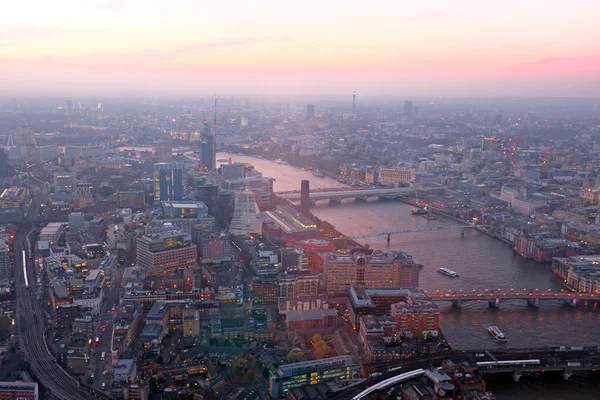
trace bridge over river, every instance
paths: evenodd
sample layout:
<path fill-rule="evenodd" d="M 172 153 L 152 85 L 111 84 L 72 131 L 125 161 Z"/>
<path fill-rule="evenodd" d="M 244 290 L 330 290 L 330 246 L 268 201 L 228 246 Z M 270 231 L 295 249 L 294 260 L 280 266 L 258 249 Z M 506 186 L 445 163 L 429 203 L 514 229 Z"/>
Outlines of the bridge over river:
<path fill-rule="evenodd" d="M 340 188 L 332 190 L 311 190 L 309 193 L 309 200 L 314 203 L 315 201 L 322 200 L 328 200 L 338 202 L 347 199 L 352 199 L 366 201 L 371 198 L 383 198 L 391 200 L 411 194 L 415 192 L 416 188 L 381 188 L 361 189 L 355 188 L 339 189 Z M 301 197 L 301 191 L 292 191 L 290 192 L 286 192 L 274 193 L 279 197 L 291 201 L 300 201 Z"/>
<path fill-rule="evenodd" d="M 499 308 L 501 301 L 516 300 L 525 300 L 530 305 L 537 308 L 542 300 L 561 300 L 575 308 L 579 302 L 586 301 L 600 301 L 600 294 L 571 292 L 562 290 L 561 292 L 544 291 L 523 289 L 523 291 L 511 289 L 507 290 L 490 290 L 486 289 L 484 292 L 468 291 L 461 290 L 457 291 L 449 291 L 445 293 L 437 291 L 434 293 L 427 293 L 433 301 L 447 301 L 452 302 L 453 306 L 461 309 L 462 303 L 470 301 L 487 301 L 490 307 L 495 308 Z"/>

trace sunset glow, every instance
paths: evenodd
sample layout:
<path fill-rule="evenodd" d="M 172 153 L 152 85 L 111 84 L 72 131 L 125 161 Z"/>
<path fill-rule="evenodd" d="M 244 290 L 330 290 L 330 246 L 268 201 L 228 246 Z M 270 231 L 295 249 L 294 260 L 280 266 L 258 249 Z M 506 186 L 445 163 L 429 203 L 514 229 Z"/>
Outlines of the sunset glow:
<path fill-rule="evenodd" d="M 380 1 L 221 1 L 217 2 L 118 0 L 5 1 L 0 18 L 0 89 L 8 93 L 55 93 L 190 94 L 231 93 L 255 94 L 320 93 L 338 95 L 359 91 L 363 96 L 394 95 L 471 95 L 600 96 L 600 2 L 592 0 L 564 1 L 438 1 L 416 2 Z"/>

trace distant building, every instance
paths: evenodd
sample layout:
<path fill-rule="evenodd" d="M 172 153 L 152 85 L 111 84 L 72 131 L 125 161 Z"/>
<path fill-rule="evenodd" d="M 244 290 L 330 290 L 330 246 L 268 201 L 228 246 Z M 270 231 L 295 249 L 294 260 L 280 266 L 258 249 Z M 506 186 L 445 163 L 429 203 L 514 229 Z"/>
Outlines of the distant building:
<path fill-rule="evenodd" d="M 386 184 L 398 185 L 400 183 L 408 184 L 414 182 L 416 178 L 416 173 L 415 169 L 411 168 L 399 167 L 386 167 L 384 168 L 380 168 L 378 182 Z"/>
<path fill-rule="evenodd" d="M 159 163 L 154 165 L 154 178 L 155 200 L 158 201 L 179 201 L 183 200 L 183 163 Z"/>
<path fill-rule="evenodd" d="M 307 104 L 306 109 L 306 119 L 309 121 L 311 121 L 315 119 L 315 106 L 311 104 Z"/>
<path fill-rule="evenodd" d="M 231 164 L 221 164 L 221 174 L 224 180 L 230 180 L 241 179 L 245 178 L 245 173 L 244 164 L 240 163 L 235 163 Z"/>
<path fill-rule="evenodd" d="M 55 193 L 75 193 L 77 184 L 76 176 L 76 172 L 59 172 L 54 174 L 54 189 Z"/>
<path fill-rule="evenodd" d="M 413 102 L 410 100 L 405 100 L 404 103 L 404 115 L 408 117 L 410 117 L 414 116 L 413 107 Z"/>
<path fill-rule="evenodd" d="M 172 140 L 163 140 L 156 145 L 156 153 L 159 163 L 172 163 Z"/>

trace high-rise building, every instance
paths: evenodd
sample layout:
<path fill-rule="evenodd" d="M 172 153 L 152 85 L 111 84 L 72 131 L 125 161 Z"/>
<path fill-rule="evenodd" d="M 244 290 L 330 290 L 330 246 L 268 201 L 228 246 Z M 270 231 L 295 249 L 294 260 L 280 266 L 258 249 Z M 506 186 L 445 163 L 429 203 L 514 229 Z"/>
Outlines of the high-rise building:
<path fill-rule="evenodd" d="M 256 194 L 249 191 L 237 191 L 235 197 L 235 206 L 231 222 L 229 229 L 230 233 L 244 236 L 248 236 L 256 233 L 260 234 L 262 230 L 262 225 L 259 218 L 260 211 L 255 198 Z"/>
<path fill-rule="evenodd" d="M 311 104 L 308 104 L 306 107 L 306 119 L 309 121 L 311 121 L 315 119 L 315 106 Z"/>
<path fill-rule="evenodd" d="M 413 116 L 413 104 L 411 100 L 408 100 L 404 101 L 404 115 L 408 117 L 409 116 Z"/>
<path fill-rule="evenodd" d="M 162 275 L 171 273 L 175 271 L 193 267 L 197 265 L 197 249 L 196 245 L 192 243 L 191 235 L 178 231 L 174 231 L 150 236 L 145 235 L 137 239 L 137 259 L 140 266 L 145 270 L 148 275 Z"/>
<path fill-rule="evenodd" d="M 80 212 L 73 212 L 68 215 L 69 231 L 71 233 L 77 233 L 80 231 L 85 231 L 85 218 L 84 213 Z"/>
<path fill-rule="evenodd" d="M 71 100 L 67 100 L 66 105 L 66 114 L 68 114 L 72 113 L 73 109 L 73 104 Z"/>
<path fill-rule="evenodd" d="M 183 163 L 158 163 L 154 165 L 154 179 L 155 201 L 181 201 L 183 198 Z"/>
<path fill-rule="evenodd" d="M 3 229 L 0 233 L 0 286 L 9 285 L 12 274 L 11 254 L 9 246 L 10 238 L 10 233 Z"/>
<path fill-rule="evenodd" d="M 156 146 L 156 153 L 159 163 L 168 163 L 172 162 L 172 140 L 168 139 L 159 142 Z"/>
<path fill-rule="evenodd" d="M 195 186 L 194 195 L 194 199 L 197 201 L 202 201 L 206 205 L 208 209 L 208 213 L 214 216 L 216 215 L 216 208 L 217 198 L 219 194 L 219 187 L 216 185 L 209 184 L 202 182 L 197 182 Z"/>
<path fill-rule="evenodd" d="M 9 165 L 8 163 L 8 159 L 9 155 L 7 150 L 3 148 L 0 148 L 0 179 L 6 179 L 12 177 L 12 170 Z"/>
<path fill-rule="evenodd" d="M 352 114 L 355 115 L 356 113 L 356 92 L 353 92 L 353 97 Z"/>
<path fill-rule="evenodd" d="M 310 205 L 309 190 L 309 180 L 302 180 L 301 183 L 301 189 L 300 206 L 300 210 L 304 215 L 308 215 L 310 211 L 309 210 Z"/>
<path fill-rule="evenodd" d="M 228 229 L 230 225 L 234 211 L 235 207 L 235 191 L 229 190 L 222 190 L 218 192 L 217 199 L 213 209 L 218 227 Z"/>
<path fill-rule="evenodd" d="M 204 126 L 203 132 L 203 136 L 201 148 L 201 161 L 202 165 L 205 169 L 210 171 L 216 169 L 216 147 L 215 136 L 211 133 L 211 129 L 206 120 Z"/>

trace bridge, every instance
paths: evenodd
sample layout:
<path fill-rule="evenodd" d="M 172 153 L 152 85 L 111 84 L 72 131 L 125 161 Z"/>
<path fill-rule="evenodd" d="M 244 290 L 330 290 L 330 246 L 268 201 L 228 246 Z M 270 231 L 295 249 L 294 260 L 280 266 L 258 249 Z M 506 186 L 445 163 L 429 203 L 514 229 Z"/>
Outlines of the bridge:
<path fill-rule="evenodd" d="M 415 188 L 389 188 L 363 189 L 349 188 L 345 190 L 336 189 L 334 190 L 327 190 L 309 191 L 309 200 L 313 203 L 319 200 L 328 200 L 338 202 L 347 199 L 353 199 L 366 201 L 370 198 L 383 198 L 392 200 L 415 192 Z M 300 201 L 301 196 L 300 192 L 295 191 L 293 192 L 275 193 L 279 197 L 291 201 Z"/>
<path fill-rule="evenodd" d="M 433 301 L 450 301 L 454 307 L 461 308 L 462 303 L 472 301 L 487 301 L 489 306 L 493 308 L 499 308 L 501 301 L 524 299 L 529 305 L 538 308 L 542 300 L 561 300 L 575 308 L 580 301 L 600 301 L 600 294 L 571 292 L 562 290 L 559 292 L 532 290 L 523 289 L 522 291 L 511 289 L 504 291 L 500 289 L 494 290 L 487 289 L 483 292 L 477 292 L 474 290 L 470 292 L 461 291 L 450 291 L 446 293 L 437 292 L 435 293 L 426 293 Z"/>
<path fill-rule="evenodd" d="M 400 230 L 396 231 L 383 232 L 371 233 L 357 236 L 347 237 L 347 239 L 360 239 L 372 237 L 383 236 L 387 236 L 388 245 L 392 236 L 390 235 L 399 234 L 436 231 L 450 230 L 454 230 L 458 229 L 462 230 L 462 234 L 466 229 L 473 228 L 477 229 L 486 228 L 490 225 L 472 225 L 456 225 L 436 227 L 432 227 L 413 229 Z"/>
<path fill-rule="evenodd" d="M 527 349 L 484 349 L 464 351 L 454 350 L 412 359 L 400 361 L 396 363 L 383 363 L 377 366 L 371 364 L 368 368 L 377 372 L 373 373 L 369 379 L 344 391 L 333 393 L 328 396 L 329 400 L 366 400 L 375 394 L 387 392 L 392 388 L 402 383 L 428 374 L 428 370 L 437 365 L 441 365 L 450 375 L 452 370 L 465 368 L 476 371 L 485 377 L 494 374 L 512 374 L 513 379 L 517 381 L 524 375 L 533 375 L 549 373 L 560 373 L 564 379 L 568 379 L 575 373 L 590 373 L 600 370 L 600 356 L 598 347 L 555 347 Z M 443 362 L 447 360 L 452 361 L 453 365 Z"/>

